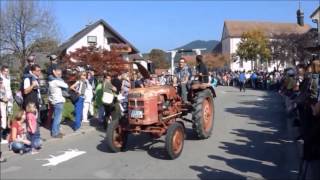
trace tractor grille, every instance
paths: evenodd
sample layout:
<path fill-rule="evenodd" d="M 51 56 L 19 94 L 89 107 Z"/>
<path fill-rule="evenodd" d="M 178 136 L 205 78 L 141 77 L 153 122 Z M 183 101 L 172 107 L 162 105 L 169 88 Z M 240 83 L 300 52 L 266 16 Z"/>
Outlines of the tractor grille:
<path fill-rule="evenodd" d="M 129 106 L 144 106 L 144 101 L 129 101 Z M 137 104 L 136 105 L 136 103 L 137 103 Z"/>

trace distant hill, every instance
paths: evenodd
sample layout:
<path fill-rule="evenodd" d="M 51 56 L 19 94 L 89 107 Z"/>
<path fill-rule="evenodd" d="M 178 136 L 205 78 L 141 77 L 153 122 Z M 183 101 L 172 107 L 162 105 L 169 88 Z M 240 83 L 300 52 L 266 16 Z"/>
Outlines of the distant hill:
<path fill-rule="evenodd" d="M 204 52 L 212 52 L 213 49 L 218 45 L 220 41 L 214 40 L 205 41 L 203 40 L 196 40 L 194 41 L 193 41 L 187 44 L 177 48 L 175 48 L 175 50 L 180 49 L 189 49 L 202 48 L 206 48 L 206 51 Z"/>
<path fill-rule="evenodd" d="M 175 48 L 172 50 L 187 49 L 205 48 L 207 49 L 204 51 L 201 52 L 203 53 L 212 52 L 212 51 L 220 42 L 221 41 L 213 40 L 206 41 L 202 40 L 196 40 L 177 48 Z M 185 53 L 181 54 L 177 54 L 175 57 L 175 61 L 177 61 L 182 55 L 195 54 L 193 53 Z M 166 59 L 167 61 L 171 61 L 171 53 L 166 53 Z M 149 59 L 149 53 L 143 53 L 142 55 L 144 59 Z"/>

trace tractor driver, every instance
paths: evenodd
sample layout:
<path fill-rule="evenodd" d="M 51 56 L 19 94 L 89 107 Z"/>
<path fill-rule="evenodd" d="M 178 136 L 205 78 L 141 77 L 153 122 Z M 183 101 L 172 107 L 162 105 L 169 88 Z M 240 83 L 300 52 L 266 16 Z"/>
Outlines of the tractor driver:
<path fill-rule="evenodd" d="M 185 59 L 184 58 L 180 58 L 179 62 L 179 66 L 180 67 L 176 68 L 175 73 L 178 79 L 179 83 L 179 89 L 180 95 L 182 98 L 184 102 L 184 103 L 188 104 L 189 103 L 187 98 L 188 96 L 187 88 L 189 83 L 190 83 L 191 78 L 192 74 L 192 72 L 189 66 L 185 63 Z"/>

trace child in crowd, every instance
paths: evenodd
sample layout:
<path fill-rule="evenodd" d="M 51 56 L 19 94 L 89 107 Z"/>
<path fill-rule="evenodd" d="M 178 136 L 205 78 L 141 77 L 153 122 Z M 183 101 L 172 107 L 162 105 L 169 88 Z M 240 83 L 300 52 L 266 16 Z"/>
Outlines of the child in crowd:
<path fill-rule="evenodd" d="M 41 141 L 39 132 L 37 125 L 37 118 L 38 114 L 36 106 L 34 103 L 28 103 L 26 107 L 26 111 L 27 129 L 27 139 L 31 141 L 32 151 L 34 153 L 36 153 L 41 147 Z"/>
<path fill-rule="evenodd" d="M 11 132 L 9 138 L 9 149 L 15 151 L 13 152 L 22 154 L 31 151 L 31 141 L 29 141 L 26 137 L 26 132 L 24 127 L 25 117 L 26 119 L 25 112 L 23 111 L 19 111 L 15 116 L 12 122 L 11 123 Z"/>

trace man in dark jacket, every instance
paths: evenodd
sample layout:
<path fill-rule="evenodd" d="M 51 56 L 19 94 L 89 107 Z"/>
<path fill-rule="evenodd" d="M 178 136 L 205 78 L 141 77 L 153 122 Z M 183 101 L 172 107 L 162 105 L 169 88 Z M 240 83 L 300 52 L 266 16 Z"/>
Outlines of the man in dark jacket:
<path fill-rule="evenodd" d="M 119 75 L 116 75 L 112 78 L 111 83 L 112 85 L 116 87 L 117 91 L 116 92 L 117 95 L 121 92 L 122 82 L 119 77 Z"/>
<path fill-rule="evenodd" d="M 56 55 L 52 54 L 53 55 L 49 55 L 48 57 L 50 61 L 50 64 L 47 70 L 47 75 L 48 81 L 52 81 L 50 80 L 54 79 L 53 74 L 53 70 L 57 68 L 58 68 L 58 60 Z"/>
<path fill-rule="evenodd" d="M 199 76 L 199 81 L 203 83 L 208 83 L 209 81 L 208 75 L 209 75 L 207 67 L 203 62 L 203 56 L 201 55 L 197 55 L 196 58 L 196 62 L 197 64 L 196 69 L 197 73 Z"/>
<path fill-rule="evenodd" d="M 32 55 L 28 56 L 27 60 L 27 64 L 24 69 L 23 74 L 29 74 L 30 70 L 31 70 L 31 66 L 35 64 L 35 55 Z"/>
<path fill-rule="evenodd" d="M 31 66 L 30 74 L 28 74 L 24 76 L 23 85 L 23 89 L 24 105 L 24 109 L 28 103 L 35 103 L 36 106 L 39 111 L 39 109 L 41 96 L 40 91 L 40 83 L 39 78 L 41 74 L 41 69 L 39 65 L 35 64 L 36 65 Z"/>

